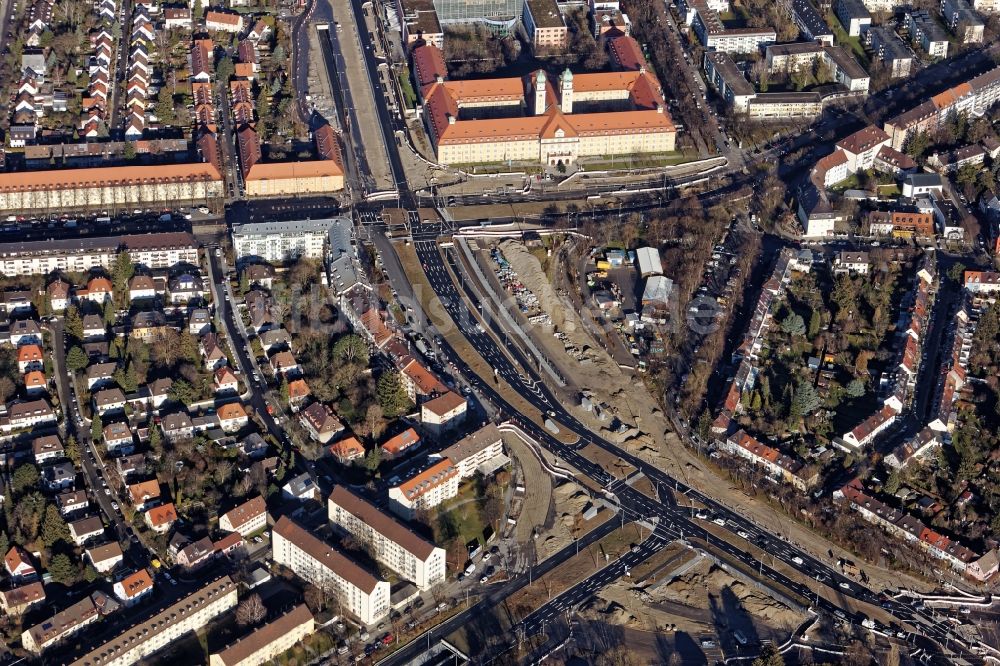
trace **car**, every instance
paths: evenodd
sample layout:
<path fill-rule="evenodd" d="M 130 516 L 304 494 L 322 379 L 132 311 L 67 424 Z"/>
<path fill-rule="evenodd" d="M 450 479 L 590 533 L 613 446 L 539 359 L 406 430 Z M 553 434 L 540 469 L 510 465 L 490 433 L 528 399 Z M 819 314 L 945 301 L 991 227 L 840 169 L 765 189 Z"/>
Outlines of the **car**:
<path fill-rule="evenodd" d="M 483 575 L 480 579 L 480 584 L 486 584 L 489 580 L 489 576 L 485 575 Z"/>
<path fill-rule="evenodd" d="M 383 645 L 390 645 L 394 640 L 394 635 L 391 633 L 387 633 L 382 637 L 381 641 Z"/>
<path fill-rule="evenodd" d="M 851 590 L 851 586 L 846 582 L 840 582 L 838 586 L 842 589 L 849 591 Z"/>
<path fill-rule="evenodd" d="M 345 644 L 340 645 L 337 650 L 338 655 L 342 655 L 347 653 L 348 651 L 348 646 Z"/>
<path fill-rule="evenodd" d="M 696 518 L 700 519 L 701 520 L 706 520 L 710 517 L 709 516 L 706 512 L 700 511 L 696 513 Z"/>
<path fill-rule="evenodd" d="M 721 518 L 716 518 L 712 520 L 712 522 L 719 526 L 724 526 L 727 524 L 726 523 L 725 519 Z"/>
<path fill-rule="evenodd" d="M 437 610 L 442 611 L 446 610 L 450 607 L 449 606 L 448 602 L 444 601 L 441 601 L 437 606 Z"/>
<path fill-rule="evenodd" d="M 796 556 L 792 558 L 792 562 L 797 565 L 801 565 L 805 563 L 804 562 L 802 558 L 798 556 Z"/>
<path fill-rule="evenodd" d="M 744 539 L 749 539 L 749 535 L 746 531 L 741 530 L 737 532 L 738 536 Z"/>
<path fill-rule="evenodd" d="M 960 614 L 970 614 L 971 612 L 971 608 L 967 606 L 964 606 L 959 609 Z"/>
<path fill-rule="evenodd" d="M 111 490 L 108 488 L 104 488 L 104 493 L 109 496 L 111 495 Z"/>
<path fill-rule="evenodd" d="M 368 640 L 370 636 L 368 632 L 363 630 L 359 636 L 359 637 L 361 641 L 366 641 Z"/>
<path fill-rule="evenodd" d="M 838 609 L 834 612 L 835 616 L 842 619 L 846 619 L 846 616 L 842 610 Z"/>
<path fill-rule="evenodd" d="M 492 556 L 491 552 L 488 551 L 483 555 L 482 560 L 485 562 L 490 560 Z"/>
<path fill-rule="evenodd" d="M 112 501 L 111 506 L 113 510 L 118 511 L 119 509 L 119 505 L 116 503 L 118 502 L 113 502 Z"/>

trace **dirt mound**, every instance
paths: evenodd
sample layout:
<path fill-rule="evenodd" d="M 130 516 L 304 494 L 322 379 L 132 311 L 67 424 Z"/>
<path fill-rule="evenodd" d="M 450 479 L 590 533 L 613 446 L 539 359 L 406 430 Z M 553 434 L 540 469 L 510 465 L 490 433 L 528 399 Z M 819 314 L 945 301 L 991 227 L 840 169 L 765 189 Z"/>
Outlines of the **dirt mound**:
<path fill-rule="evenodd" d="M 773 627 L 790 627 L 801 621 L 801 614 L 795 611 L 761 591 L 735 578 L 727 572 L 714 564 L 708 565 L 703 563 L 684 574 L 662 585 L 652 587 L 648 590 L 649 598 L 654 601 L 670 601 L 697 608 L 709 608 L 712 603 L 708 597 L 713 596 L 716 602 L 724 590 L 735 598 L 745 612 Z"/>
<path fill-rule="evenodd" d="M 604 620 L 617 625 L 631 626 L 638 624 L 638 619 L 619 603 L 615 602 L 611 602 L 607 607 L 600 612 Z"/>
<path fill-rule="evenodd" d="M 554 507 L 556 511 L 554 523 L 551 529 L 540 542 L 538 550 L 540 557 L 544 558 L 557 551 L 572 541 L 573 529 L 577 524 L 586 508 L 592 501 L 588 493 L 579 485 L 571 481 L 567 481 L 554 488 L 552 494 Z"/>

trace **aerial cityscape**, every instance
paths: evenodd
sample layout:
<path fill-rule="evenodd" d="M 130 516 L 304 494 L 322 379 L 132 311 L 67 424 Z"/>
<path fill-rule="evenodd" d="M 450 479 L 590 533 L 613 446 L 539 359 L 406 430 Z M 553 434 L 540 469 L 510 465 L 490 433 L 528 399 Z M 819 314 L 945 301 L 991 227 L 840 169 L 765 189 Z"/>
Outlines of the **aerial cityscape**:
<path fill-rule="evenodd" d="M 988 0 L 203 0 L 0 0 L 0 628 L 0 665 L 148 666 L 165 665 L 591 666 L 1000 664 L 1000 395 L 1000 1 Z"/>

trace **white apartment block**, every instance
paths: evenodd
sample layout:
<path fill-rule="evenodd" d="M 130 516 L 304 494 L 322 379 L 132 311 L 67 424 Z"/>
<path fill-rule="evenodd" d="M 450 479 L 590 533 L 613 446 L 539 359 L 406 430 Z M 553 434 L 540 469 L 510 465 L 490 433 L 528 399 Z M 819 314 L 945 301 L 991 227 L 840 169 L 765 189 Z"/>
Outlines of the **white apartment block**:
<path fill-rule="evenodd" d="M 450 459 L 444 458 L 418 474 L 389 489 L 390 508 L 404 519 L 412 519 L 416 512 L 433 508 L 458 495 L 459 477 L 458 470 Z"/>
<path fill-rule="evenodd" d="M 200 589 L 184 597 L 150 618 L 130 626 L 113 638 L 95 648 L 75 662 L 70 666 L 131 666 L 190 632 L 198 631 L 214 619 L 237 605 L 237 585 L 226 575 L 209 583 Z"/>
<path fill-rule="evenodd" d="M 296 607 L 275 620 L 254 630 L 254 631 L 223 650 L 210 656 L 209 666 L 263 666 L 292 647 L 301 640 L 315 632 L 315 620 L 305 604 Z"/>
<path fill-rule="evenodd" d="M 328 516 L 332 525 L 370 547 L 376 558 L 380 563 L 396 572 L 399 576 L 413 582 L 420 590 L 425 590 L 444 580 L 446 575 L 445 551 L 422 538 L 388 515 L 341 485 L 333 489 L 328 500 Z"/>
<path fill-rule="evenodd" d="M 503 443 L 502 436 L 496 425 L 489 424 L 440 452 L 439 457 L 450 459 L 458 471 L 460 480 L 473 476 L 481 466 L 490 467 L 492 462 L 506 460 L 503 454 Z"/>
<path fill-rule="evenodd" d="M 147 166 L 111 167 L 41 171 L 10 172 L 0 174 L 0 211 L 28 214 L 32 212 L 80 210 L 125 210 L 162 206 L 205 205 L 225 195 L 221 174 L 212 164 L 203 163 Z"/>
<path fill-rule="evenodd" d="M 126 247 L 134 263 L 151 268 L 168 268 L 181 263 L 198 264 L 198 246 L 193 236 L 185 232 L 168 232 L 142 235 L 75 239 L 0 243 L 0 272 L 7 275 L 33 275 L 70 272 L 85 273 L 96 267 L 111 268 L 120 248 Z"/>
<path fill-rule="evenodd" d="M 278 222 L 267 222 L 238 225 L 233 228 L 232 234 L 233 244 L 237 259 L 250 258 L 258 258 L 268 262 L 281 262 L 301 257 L 320 259 L 325 257 L 325 246 L 330 229 L 338 221 L 335 219 L 321 219 Z"/>
<path fill-rule="evenodd" d="M 376 623 L 388 614 L 390 607 L 390 584 L 386 581 L 381 580 L 286 517 L 279 519 L 272 531 L 272 557 L 275 562 L 291 569 L 296 575 L 320 588 L 333 592 L 346 609 L 366 625 Z"/>

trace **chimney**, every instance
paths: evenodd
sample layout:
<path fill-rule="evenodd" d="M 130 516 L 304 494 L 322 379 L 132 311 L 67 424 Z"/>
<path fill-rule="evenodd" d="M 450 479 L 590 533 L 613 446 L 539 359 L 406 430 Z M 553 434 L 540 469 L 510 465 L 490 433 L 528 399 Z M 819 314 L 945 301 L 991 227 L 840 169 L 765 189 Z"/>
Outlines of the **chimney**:
<path fill-rule="evenodd" d="M 658 103 L 656 105 L 656 109 L 657 113 L 662 114 L 664 113 L 663 105 L 662 105 Z"/>
<path fill-rule="evenodd" d="M 451 114 L 447 114 L 448 122 L 449 126 L 455 124 L 456 120 L 456 118 Z"/>
<path fill-rule="evenodd" d="M 437 75 L 436 78 L 436 82 L 439 83 L 443 83 L 444 81 L 443 76 L 439 75 Z"/>

